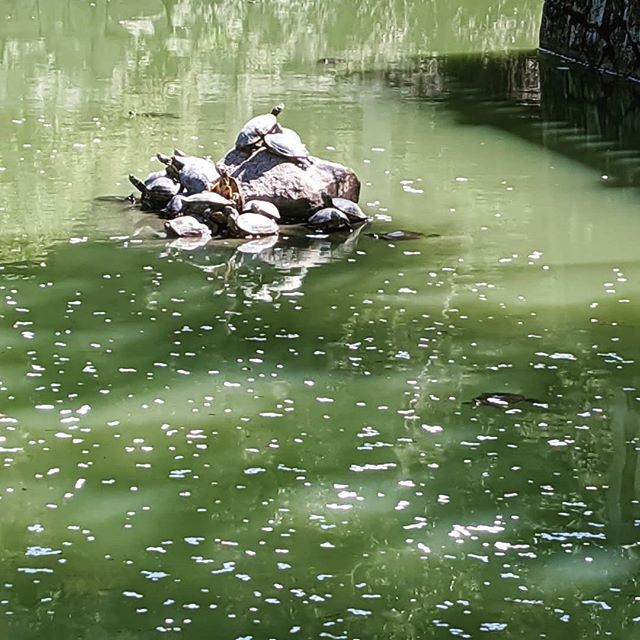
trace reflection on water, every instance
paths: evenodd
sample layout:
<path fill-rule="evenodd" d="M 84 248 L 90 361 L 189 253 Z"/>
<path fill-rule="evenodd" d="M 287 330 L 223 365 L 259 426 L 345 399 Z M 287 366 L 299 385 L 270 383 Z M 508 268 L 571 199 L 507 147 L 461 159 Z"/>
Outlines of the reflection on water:
<path fill-rule="evenodd" d="M 88 638 L 215 637 L 444 638 L 498 634 L 506 638 L 635 637 L 640 616 L 637 588 L 639 348 L 637 326 L 640 275 L 635 180 L 635 91 L 525 53 L 499 57 L 486 52 L 533 48 L 540 2 L 358 2 L 336 6 L 312 2 L 98 2 L 7 3 L 2 8 L 0 183 L 2 214 L 0 278 L 0 508 L 0 634 L 13 640 Z M 247 115 L 285 95 L 291 120 L 316 153 L 355 167 L 363 182 L 363 207 L 375 218 L 363 233 L 311 238 L 306 230 L 287 228 L 275 242 L 222 241 L 194 247 L 165 239 L 155 218 L 114 197 L 127 195 L 127 172 L 146 173 L 156 149 L 179 147 L 221 156 Z M 417 232 L 406 242 L 380 236 L 399 228 Z M 344 66 L 315 64 L 325 56 L 344 57 Z M 489 396 L 513 402 L 473 402 Z"/>

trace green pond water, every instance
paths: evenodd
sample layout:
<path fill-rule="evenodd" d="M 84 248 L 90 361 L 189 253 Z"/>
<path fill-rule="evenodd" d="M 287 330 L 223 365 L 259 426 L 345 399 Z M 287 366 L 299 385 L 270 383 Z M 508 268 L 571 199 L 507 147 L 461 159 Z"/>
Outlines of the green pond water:
<path fill-rule="evenodd" d="M 637 638 L 640 631 L 638 457 L 640 262 L 640 120 L 637 91 L 535 54 L 541 0 L 234 1 L 2 0 L 0 12 L 0 637 L 13 640 L 346 638 Z M 221 158 L 245 120 L 283 100 L 282 123 L 299 131 L 312 154 L 352 166 L 362 180 L 361 203 L 373 221 L 353 237 L 313 238 L 283 230 L 276 246 L 252 255 L 225 241 L 190 250 L 160 237 L 161 221 L 128 204 L 100 197 L 130 194 L 127 176 L 159 169 L 153 155 L 177 148 Z M 520 394 L 529 400 L 503 406 L 476 406 L 471 399 L 490 393 Z M 398 229 L 418 230 L 424 238 L 395 244 L 368 235 Z"/>

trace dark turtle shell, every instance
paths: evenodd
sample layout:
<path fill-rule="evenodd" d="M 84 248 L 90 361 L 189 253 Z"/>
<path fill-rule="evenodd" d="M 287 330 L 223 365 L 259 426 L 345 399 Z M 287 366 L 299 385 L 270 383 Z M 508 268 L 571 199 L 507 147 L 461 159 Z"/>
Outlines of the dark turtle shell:
<path fill-rule="evenodd" d="M 299 136 L 290 129 L 288 134 L 287 132 L 269 134 L 264 137 L 264 143 L 271 152 L 279 156 L 306 164 L 311 164 L 309 157 L 309 153 L 305 146 L 300 140 Z"/>
<path fill-rule="evenodd" d="M 369 220 L 369 218 L 362 210 L 356 202 L 345 198 L 328 196 L 330 195 L 323 193 L 322 196 L 323 201 L 326 207 L 333 207 L 343 212 L 353 224 L 361 223 Z"/>
<path fill-rule="evenodd" d="M 333 207 L 326 207 L 316 212 L 308 219 L 307 224 L 314 229 L 326 232 L 340 231 L 347 230 L 351 230 L 352 226 L 347 215 L 338 209 Z"/>
<path fill-rule="evenodd" d="M 438 237 L 433 234 L 429 234 L 431 235 L 426 237 L 424 233 L 404 230 L 396 230 L 384 233 L 370 233 L 366 235 L 376 239 L 380 239 L 393 242 L 398 241 L 413 240 L 428 237 Z"/>
<path fill-rule="evenodd" d="M 235 148 L 240 150 L 252 147 L 258 143 L 265 135 L 281 130 L 276 117 L 281 113 L 284 108 L 284 104 L 280 103 L 274 107 L 270 113 L 253 117 L 243 126 L 236 139 L 235 144 Z"/>
<path fill-rule="evenodd" d="M 227 206 L 234 204 L 229 200 L 218 194 L 210 191 L 204 191 L 202 192 L 185 197 L 183 201 L 182 210 L 185 215 L 200 215 L 207 211 L 221 211 Z"/>
<path fill-rule="evenodd" d="M 158 159 L 167 166 L 167 174 L 173 177 L 180 182 L 184 191 L 188 194 L 200 193 L 206 189 L 221 176 L 214 162 L 207 159 L 195 156 L 180 155 L 181 151 L 178 154 L 171 157 L 161 154 L 157 154 Z"/>
<path fill-rule="evenodd" d="M 175 218 L 183 214 L 183 210 L 184 202 L 187 197 L 181 194 L 177 194 L 171 198 L 171 199 L 166 205 L 163 211 L 164 217 L 170 219 Z"/>
<path fill-rule="evenodd" d="M 150 209 L 162 209 L 173 197 L 179 191 L 180 186 L 163 172 L 157 177 L 148 177 L 146 182 L 142 182 L 140 179 L 133 175 L 128 176 L 130 181 L 142 194 L 141 201 L 143 208 Z"/>
<path fill-rule="evenodd" d="M 482 393 L 472 399 L 471 403 L 475 406 L 489 406 L 504 409 L 511 409 L 523 403 L 533 403 L 540 404 L 536 399 L 525 397 L 524 395 L 515 393 L 496 392 L 494 393 Z"/>

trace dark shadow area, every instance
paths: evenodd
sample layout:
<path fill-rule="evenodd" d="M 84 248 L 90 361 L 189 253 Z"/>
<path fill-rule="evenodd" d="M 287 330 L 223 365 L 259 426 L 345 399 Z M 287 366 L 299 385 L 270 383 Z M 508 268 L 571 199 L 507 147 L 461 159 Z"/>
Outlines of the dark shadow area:
<path fill-rule="evenodd" d="M 490 126 L 513 134 L 594 168 L 608 178 L 601 180 L 604 187 L 627 187 L 640 185 L 640 86 L 579 67 L 570 66 L 554 57 L 536 52 L 519 52 L 509 55 L 458 56 L 414 59 L 406 64 L 382 72 L 385 84 L 398 88 L 405 99 L 436 101 L 455 113 L 461 123 L 470 126 Z"/>

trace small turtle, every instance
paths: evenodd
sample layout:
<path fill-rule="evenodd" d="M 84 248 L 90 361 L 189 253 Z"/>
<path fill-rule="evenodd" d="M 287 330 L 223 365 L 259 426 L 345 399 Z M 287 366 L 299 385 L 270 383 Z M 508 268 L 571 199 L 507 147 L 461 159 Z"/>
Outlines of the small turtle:
<path fill-rule="evenodd" d="M 315 212 L 308 220 L 306 224 L 316 230 L 324 232 L 347 231 L 352 231 L 352 224 L 347 215 L 338 209 L 333 207 L 327 207 Z"/>
<path fill-rule="evenodd" d="M 180 186 L 163 172 L 158 172 L 161 174 L 149 176 L 145 182 L 133 175 L 129 175 L 129 180 L 141 193 L 141 205 L 144 210 L 155 210 L 162 209 L 172 198 L 179 190 Z"/>
<path fill-rule="evenodd" d="M 250 148 L 257 144 L 268 134 L 282 131 L 277 121 L 277 116 L 284 110 L 284 104 L 279 103 L 272 109 L 271 113 L 253 117 L 244 125 L 239 133 L 235 142 L 235 149 L 242 150 Z"/>
<path fill-rule="evenodd" d="M 203 192 L 184 197 L 182 208 L 183 215 L 202 215 L 206 212 L 215 211 L 222 211 L 225 207 L 233 205 L 231 201 L 216 193 L 209 191 L 203 191 Z"/>
<path fill-rule="evenodd" d="M 369 217 L 365 214 L 356 202 L 345 198 L 331 196 L 326 193 L 322 193 L 322 199 L 325 207 L 329 208 L 333 207 L 343 212 L 352 224 L 360 224 L 368 221 Z"/>
<path fill-rule="evenodd" d="M 277 221 L 281 219 L 280 213 L 276 205 L 264 200 L 254 199 L 246 202 L 242 210 L 243 213 L 254 213 L 262 215 Z"/>
<path fill-rule="evenodd" d="M 211 237 L 211 231 L 208 226 L 195 217 L 191 216 L 182 216 L 171 220 L 166 221 L 164 226 L 168 236 L 173 237 L 197 237 L 202 238 L 207 237 Z"/>
<path fill-rule="evenodd" d="M 278 233 L 279 228 L 277 223 L 272 219 L 257 213 L 246 213 L 238 214 L 236 213 L 229 216 L 228 223 L 232 234 L 239 237 L 258 237 L 274 235 Z"/>
<path fill-rule="evenodd" d="M 184 202 L 188 196 L 181 194 L 175 194 L 171 199 L 166 205 L 162 212 L 163 217 L 168 219 L 172 219 L 183 215 L 183 210 Z"/>
<path fill-rule="evenodd" d="M 404 230 L 394 230 L 394 231 L 383 233 L 369 233 L 368 236 L 376 239 L 380 239 L 393 242 L 398 241 L 413 240 L 428 237 L 439 237 L 439 234 L 430 234 L 427 236 L 421 232 L 417 232 Z"/>
<path fill-rule="evenodd" d="M 489 406 L 504 409 L 511 409 L 523 403 L 534 404 L 541 404 L 536 399 L 528 398 L 521 394 L 513 393 L 498 392 L 494 393 L 482 393 L 472 399 L 468 404 L 472 404 L 475 406 Z"/>
<path fill-rule="evenodd" d="M 227 170 L 223 168 L 218 168 L 220 176 L 215 182 L 210 185 L 209 190 L 222 196 L 230 201 L 238 210 L 242 210 L 244 202 L 244 198 L 239 180 L 233 176 L 229 174 Z"/>
<path fill-rule="evenodd" d="M 170 157 L 163 154 L 157 154 L 157 158 L 167 167 L 167 174 L 179 181 L 182 186 L 182 190 L 188 194 L 200 193 L 206 189 L 220 177 L 217 167 L 212 161 L 200 157 L 183 155 L 175 155 Z"/>
<path fill-rule="evenodd" d="M 264 142 L 269 151 L 279 156 L 299 163 L 304 167 L 312 165 L 312 163 L 309 157 L 309 153 L 305 146 L 300 140 L 298 134 L 291 130 L 287 132 L 275 133 L 264 136 Z"/>

